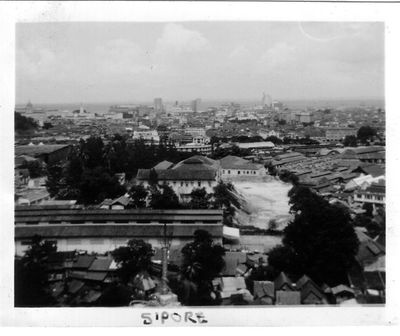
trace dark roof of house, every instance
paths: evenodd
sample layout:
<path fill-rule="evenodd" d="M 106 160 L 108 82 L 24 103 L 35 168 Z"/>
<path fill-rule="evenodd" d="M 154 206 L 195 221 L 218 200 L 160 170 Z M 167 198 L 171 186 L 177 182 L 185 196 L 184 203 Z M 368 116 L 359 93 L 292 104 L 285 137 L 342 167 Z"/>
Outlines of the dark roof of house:
<path fill-rule="evenodd" d="M 246 254 L 242 252 L 226 252 L 224 258 L 225 262 L 225 266 L 222 272 L 223 276 L 232 276 L 236 275 L 238 266 L 246 261 Z"/>
<path fill-rule="evenodd" d="M 122 204 L 120 205 L 127 206 L 130 202 L 130 198 L 123 195 L 118 198 L 114 199 L 111 203 L 111 205 Z"/>
<path fill-rule="evenodd" d="M 302 154 L 298 152 L 290 152 L 288 153 L 280 154 L 274 157 L 275 160 L 281 160 L 289 158 L 297 157 L 301 158 L 305 158 L 306 157 Z"/>
<path fill-rule="evenodd" d="M 69 281 L 68 288 L 68 292 L 72 294 L 74 294 L 78 292 L 84 285 L 84 282 L 83 282 L 79 280 L 75 280 L 75 279 L 70 282 Z"/>
<path fill-rule="evenodd" d="M 285 284 L 289 286 L 289 288 L 294 289 L 293 286 L 293 284 L 289 277 L 283 272 L 282 271 L 274 281 L 275 286 L 276 290 L 280 290 Z"/>
<path fill-rule="evenodd" d="M 170 168 L 173 164 L 173 163 L 166 160 L 163 161 L 159 163 L 155 166 L 154 165 L 153 169 L 158 170 L 162 170 Z"/>
<path fill-rule="evenodd" d="M 71 224 L 73 225 L 41 225 L 19 226 L 15 226 L 15 239 L 29 239 L 36 235 L 46 238 L 62 238 L 105 237 L 111 238 L 114 237 L 163 237 L 164 233 L 164 229 L 162 224 L 149 224 L 135 225 L 123 224 L 83 225 Z M 222 224 L 208 225 L 210 224 L 181 224 L 175 225 L 169 224 L 167 227 L 167 234 L 176 237 L 192 237 L 195 231 L 199 229 L 206 230 L 214 237 L 222 237 Z"/>
<path fill-rule="evenodd" d="M 321 300 L 325 299 L 325 296 L 323 292 L 319 286 L 318 286 L 310 279 L 311 281 L 306 282 L 301 288 L 300 293 L 301 291 L 301 299 L 302 303 L 310 294 L 316 295 L 315 296 Z"/>
<path fill-rule="evenodd" d="M 96 258 L 90 266 L 88 270 L 91 271 L 109 271 L 109 268 L 112 262 L 112 259 L 108 257 L 96 257 Z"/>
<path fill-rule="evenodd" d="M 236 156 L 229 155 L 219 160 L 221 161 L 220 162 L 221 168 L 226 169 L 234 169 L 253 170 L 257 170 L 262 168 L 264 167 L 260 164 L 256 164 L 237 156 Z"/>
<path fill-rule="evenodd" d="M 364 233 L 360 230 L 356 229 L 355 231 L 360 242 L 358 252 L 356 258 L 361 265 L 370 262 L 371 260 L 375 260 L 379 257 L 385 255 L 385 247 L 380 244 Z"/>
<path fill-rule="evenodd" d="M 254 288 L 253 292 L 255 298 L 261 298 L 266 296 L 272 298 L 276 297 L 275 296 L 275 286 L 273 282 L 269 281 L 254 281 Z"/>
<path fill-rule="evenodd" d="M 103 282 L 107 276 L 108 274 L 108 272 L 92 272 L 88 271 L 85 275 L 84 278 L 85 280 L 98 281 Z"/>
<path fill-rule="evenodd" d="M 190 221 L 197 222 L 217 223 L 222 221 L 222 210 L 215 209 L 201 210 L 203 209 L 185 210 L 181 209 L 173 210 L 143 209 L 127 209 L 118 211 L 106 209 L 84 209 L 79 207 L 61 208 L 57 207 L 25 206 L 15 206 L 15 224 L 18 225 L 46 223 L 62 224 L 62 222 L 77 224 L 84 224 L 85 222 L 100 223 L 137 223 L 166 222 L 178 222 L 189 223 Z"/>
<path fill-rule="evenodd" d="M 296 283 L 296 289 L 300 289 L 308 283 L 312 283 L 313 285 L 317 286 L 312 279 L 307 276 L 308 275 L 303 275 Z"/>
<path fill-rule="evenodd" d="M 385 167 L 384 167 L 380 165 L 372 164 L 368 164 L 370 165 L 365 165 L 361 166 L 361 170 L 368 175 L 370 175 L 373 177 L 375 177 L 385 175 Z"/>
<path fill-rule="evenodd" d="M 332 290 L 333 295 L 338 295 L 338 294 L 346 292 L 347 293 L 354 294 L 354 290 L 347 286 L 342 284 L 339 285 L 331 288 Z"/>
<path fill-rule="evenodd" d="M 283 291 L 279 290 L 277 291 L 276 292 L 276 304 L 279 305 L 300 305 L 301 303 L 301 295 L 299 291 Z"/>
<path fill-rule="evenodd" d="M 216 180 L 216 170 L 210 169 L 211 168 L 199 167 L 202 169 L 186 169 L 186 167 L 182 167 L 179 169 L 171 169 L 161 170 L 157 171 L 157 176 L 158 180 Z M 150 174 L 150 169 L 139 169 L 137 173 L 136 179 L 139 180 L 145 181 L 149 180 Z"/>
<path fill-rule="evenodd" d="M 73 268 L 86 269 L 88 269 L 95 259 L 97 257 L 90 255 L 80 255 L 74 263 L 73 266 Z"/>
<path fill-rule="evenodd" d="M 69 145 L 65 145 L 55 144 L 53 145 L 28 145 L 16 146 L 15 149 L 15 155 L 17 156 L 21 155 L 25 155 L 34 157 L 45 154 L 48 154 L 59 150 L 71 146 Z"/>
<path fill-rule="evenodd" d="M 385 272 L 373 271 L 368 272 L 368 271 L 363 273 L 364 276 L 366 281 L 366 288 L 370 289 L 383 290 L 385 289 Z"/>

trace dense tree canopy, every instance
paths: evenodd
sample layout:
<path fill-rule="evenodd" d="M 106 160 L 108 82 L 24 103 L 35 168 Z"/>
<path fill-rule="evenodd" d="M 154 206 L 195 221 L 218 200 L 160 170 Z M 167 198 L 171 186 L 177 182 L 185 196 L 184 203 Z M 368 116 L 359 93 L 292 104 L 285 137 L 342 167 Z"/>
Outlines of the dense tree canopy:
<path fill-rule="evenodd" d="M 357 137 L 359 141 L 363 143 L 367 143 L 368 141 L 373 139 L 376 136 L 377 132 L 373 127 L 367 125 L 367 126 L 361 126 L 357 132 Z"/>
<path fill-rule="evenodd" d="M 51 295 L 48 286 L 48 269 L 47 260 L 50 254 L 56 252 L 57 246 L 53 243 L 48 241 L 44 241 L 38 236 L 33 236 L 32 243 L 24 255 L 21 259 L 15 259 L 15 267 L 14 271 L 15 283 L 15 306 L 20 307 L 39 307 L 50 306 L 55 302 Z"/>
<path fill-rule="evenodd" d="M 174 191 L 170 186 L 166 185 L 159 186 L 150 188 L 150 207 L 154 209 L 177 209 L 181 208 L 180 202 L 178 197 Z"/>
<path fill-rule="evenodd" d="M 116 249 L 111 253 L 118 265 L 117 273 L 119 277 L 123 283 L 127 283 L 137 274 L 142 271 L 148 271 L 151 264 L 151 259 L 153 255 L 153 250 L 151 245 L 147 243 L 142 240 L 133 239 L 128 242 L 127 246 L 122 246 Z"/>
<path fill-rule="evenodd" d="M 146 200 L 149 193 L 148 191 L 143 185 L 139 184 L 140 185 L 133 185 L 129 191 L 129 195 L 132 201 L 132 204 L 134 208 L 141 208 L 145 207 L 146 203 Z"/>
<path fill-rule="evenodd" d="M 139 168 L 150 168 L 160 161 L 167 159 L 174 162 L 188 157 L 190 153 L 180 154 L 171 144 L 161 143 L 158 145 L 146 145 L 143 140 L 139 139 L 129 143 L 121 136 L 117 134 L 108 142 L 104 143 L 102 139 L 98 137 L 91 137 L 86 140 L 81 140 L 78 145 L 73 148 L 66 163 L 61 165 L 59 164 L 48 167 L 48 178 L 47 187 L 51 196 L 60 199 L 76 199 L 79 203 L 90 204 L 101 202 L 106 198 L 114 198 L 122 195 L 126 192 L 125 187 L 120 185 L 115 174 L 121 173 L 125 173 L 128 180 L 135 175 Z"/>
<path fill-rule="evenodd" d="M 198 189 L 193 189 L 193 190 L 190 195 L 191 199 L 189 203 L 189 207 L 193 209 L 206 209 L 210 208 L 212 195 L 207 193 L 206 189 L 204 188 L 196 188 Z"/>
<path fill-rule="evenodd" d="M 234 193 L 235 190 L 233 185 L 230 183 L 225 183 L 220 181 L 216 187 L 214 187 L 214 192 L 213 197 L 214 195 L 213 206 L 216 208 L 223 210 L 223 220 L 225 225 L 232 225 L 233 217 L 235 213 L 237 208 L 240 208 L 240 203 Z"/>
<path fill-rule="evenodd" d="M 343 141 L 343 145 L 346 147 L 356 147 L 357 145 L 357 137 L 353 135 L 349 135 L 345 137 Z"/>
<path fill-rule="evenodd" d="M 211 236 L 207 231 L 201 230 L 196 230 L 194 234 L 194 241 L 185 245 L 182 250 L 183 258 L 182 269 L 181 271 L 184 278 L 194 284 L 196 289 L 184 304 L 193 305 L 206 305 L 215 303 L 215 299 L 212 294 L 213 290 L 212 285 L 212 281 L 222 270 L 225 264 L 223 256 L 225 255 L 224 248 L 220 245 L 214 244 Z"/>
<path fill-rule="evenodd" d="M 217 160 L 229 155 L 237 156 L 242 157 L 247 156 L 251 154 L 251 151 L 247 149 L 243 149 L 239 148 L 236 144 L 226 148 L 216 147 L 213 152 L 211 156 L 213 159 Z"/>
<path fill-rule="evenodd" d="M 15 131 L 17 132 L 21 132 L 32 131 L 38 128 L 38 126 L 37 122 L 33 119 L 29 117 L 26 117 L 17 112 L 16 111 L 14 115 L 15 121 Z"/>
<path fill-rule="evenodd" d="M 294 187 L 289 193 L 291 208 L 294 218 L 284 230 L 283 246 L 275 248 L 269 255 L 269 264 L 279 270 L 287 272 L 296 279 L 306 273 L 319 283 L 325 282 L 330 285 L 335 285 L 346 281 L 346 272 L 352 264 L 358 249 L 358 239 L 356 235 L 347 209 L 339 205 L 333 205 L 309 189 L 302 187 Z"/>

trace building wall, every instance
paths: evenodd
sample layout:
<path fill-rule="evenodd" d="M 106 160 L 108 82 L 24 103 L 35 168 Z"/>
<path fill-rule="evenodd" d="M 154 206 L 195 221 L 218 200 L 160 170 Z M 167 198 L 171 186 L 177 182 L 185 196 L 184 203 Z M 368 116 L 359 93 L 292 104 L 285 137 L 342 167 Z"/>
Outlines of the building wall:
<path fill-rule="evenodd" d="M 370 193 L 372 194 L 359 193 L 355 192 L 357 193 L 354 193 L 354 200 L 355 202 L 370 203 L 384 205 L 385 203 L 385 195 L 380 194 L 376 194 Z"/>
<path fill-rule="evenodd" d="M 187 180 L 176 180 L 172 181 L 158 181 L 158 185 L 166 184 L 170 186 L 178 196 L 190 194 L 194 189 L 205 188 L 207 193 L 212 193 L 214 192 L 213 188 L 219 183 L 215 180 L 211 180 L 207 181 L 201 180 L 202 181 L 196 180 L 189 181 Z M 149 186 L 148 182 L 146 181 L 142 183 L 144 187 Z"/>
<path fill-rule="evenodd" d="M 265 176 L 266 172 L 265 168 L 261 168 L 257 170 L 233 169 L 221 169 L 221 178 L 225 178 L 236 177 L 236 176 L 240 177 L 245 176 L 250 177 L 254 177 Z"/>

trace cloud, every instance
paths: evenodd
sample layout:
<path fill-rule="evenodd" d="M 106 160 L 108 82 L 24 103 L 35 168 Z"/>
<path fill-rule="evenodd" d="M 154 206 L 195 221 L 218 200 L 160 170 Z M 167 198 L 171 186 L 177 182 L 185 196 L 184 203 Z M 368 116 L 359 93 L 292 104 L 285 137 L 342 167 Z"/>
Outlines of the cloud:
<path fill-rule="evenodd" d="M 126 76 L 139 74 L 147 70 L 151 67 L 151 60 L 148 53 L 139 45 L 127 39 L 118 38 L 113 40 L 108 41 L 103 45 L 97 47 L 94 53 L 94 60 L 96 63 L 96 67 L 99 72 L 112 76 Z"/>

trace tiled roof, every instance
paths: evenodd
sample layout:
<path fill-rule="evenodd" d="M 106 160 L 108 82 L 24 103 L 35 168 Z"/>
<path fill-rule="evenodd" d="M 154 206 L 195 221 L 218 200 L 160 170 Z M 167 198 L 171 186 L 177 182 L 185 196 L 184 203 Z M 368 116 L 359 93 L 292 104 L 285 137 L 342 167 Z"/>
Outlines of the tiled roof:
<path fill-rule="evenodd" d="M 331 288 L 332 290 L 333 295 L 337 295 L 341 293 L 345 292 L 349 293 L 354 294 L 354 290 L 347 286 L 342 284 L 339 285 Z"/>
<path fill-rule="evenodd" d="M 301 295 L 299 291 L 281 291 L 279 289 L 276 293 L 276 304 L 279 305 L 300 305 L 301 303 Z"/>
<path fill-rule="evenodd" d="M 157 176 L 158 180 L 203 180 L 212 181 L 216 179 L 217 174 L 216 170 L 206 169 L 186 169 L 182 167 L 182 169 L 173 169 L 161 170 L 157 171 Z M 145 181 L 149 180 L 150 174 L 150 169 L 139 169 L 137 173 L 136 179 L 138 180 Z"/>
<path fill-rule="evenodd" d="M 204 221 L 216 223 L 222 221 L 222 210 L 215 209 L 201 210 L 203 209 L 183 210 L 167 210 L 145 209 L 132 209 L 115 211 L 106 209 L 84 209 L 74 206 L 70 208 L 59 207 L 25 206 L 17 206 L 15 209 L 15 224 L 20 225 L 32 223 L 56 223 L 60 224 L 63 222 L 81 224 L 85 222 L 102 223 L 112 222 L 125 223 L 143 223 L 173 221 L 194 221 L 192 222 Z"/>
<path fill-rule="evenodd" d="M 75 224 L 71 225 L 45 225 L 15 226 L 15 239 L 26 239 L 38 235 L 44 238 L 59 238 L 63 237 L 68 238 L 99 237 L 111 238 L 116 237 L 163 237 L 164 232 L 162 224 L 131 225 L 127 224 L 119 225 L 112 224 L 94 225 L 79 225 Z M 197 229 L 207 230 L 213 237 L 222 237 L 222 225 L 183 224 L 173 225 L 167 225 L 167 234 L 176 237 L 192 237 L 194 233 Z"/>
<path fill-rule="evenodd" d="M 275 288 L 276 290 L 280 290 L 283 286 L 287 285 L 290 289 L 293 289 L 293 285 L 292 282 L 287 275 L 283 272 L 281 272 L 278 277 L 274 280 Z"/>
<path fill-rule="evenodd" d="M 256 298 L 261 298 L 267 296 L 271 298 L 275 298 L 275 286 L 273 282 L 269 281 L 254 281 L 254 290 L 253 290 L 255 299 Z"/>
<path fill-rule="evenodd" d="M 90 255 L 80 255 L 74 263 L 73 266 L 73 268 L 86 269 L 88 269 L 95 259 L 97 257 Z"/>
<path fill-rule="evenodd" d="M 221 168 L 226 169 L 234 169 L 253 170 L 257 170 L 262 168 L 264 167 L 260 164 L 255 164 L 244 159 L 239 157 L 229 155 L 221 159 L 220 162 Z"/>
<path fill-rule="evenodd" d="M 88 270 L 91 271 L 109 271 L 110 266 L 112 262 L 112 259 L 108 257 L 96 257 L 96 258 L 90 266 Z"/>
<path fill-rule="evenodd" d="M 34 157 L 39 155 L 52 153 L 63 148 L 69 147 L 69 145 L 63 145 L 55 144 L 53 145 L 30 145 L 16 146 L 15 149 L 15 155 L 17 156 L 22 155 L 26 155 Z"/>
<path fill-rule="evenodd" d="M 156 170 L 161 170 L 170 168 L 173 164 L 173 163 L 166 160 L 163 161 L 159 163 L 155 166 L 152 168 Z"/>

